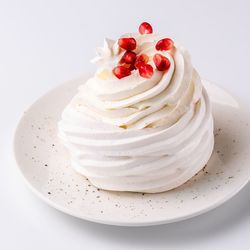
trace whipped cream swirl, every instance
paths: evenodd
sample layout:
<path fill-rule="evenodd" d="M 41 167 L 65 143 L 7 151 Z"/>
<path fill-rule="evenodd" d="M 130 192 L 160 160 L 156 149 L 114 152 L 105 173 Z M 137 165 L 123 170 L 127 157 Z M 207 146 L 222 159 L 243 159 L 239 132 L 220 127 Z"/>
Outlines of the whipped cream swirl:
<path fill-rule="evenodd" d="M 112 74 L 112 70 L 121 58 L 123 52 L 119 50 L 117 42 L 107 39 L 104 48 L 99 50 L 98 57 L 93 60 L 99 62 L 100 66 L 94 76 L 80 86 L 79 91 L 62 113 L 62 119 L 59 123 L 59 135 L 65 145 L 70 151 L 73 168 L 85 176 L 96 186 L 103 189 L 119 191 L 147 192 L 151 193 L 164 191 L 172 189 L 184 183 L 199 171 L 207 162 L 211 155 L 214 143 L 213 128 L 213 122 L 209 98 L 198 74 L 193 67 L 188 53 L 184 48 L 176 44 L 171 51 L 161 51 L 160 53 L 169 59 L 171 65 L 167 72 L 155 69 L 152 78 L 148 79 L 141 77 L 136 69 L 130 76 L 118 79 Z M 154 68 L 153 55 L 159 52 L 155 50 L 155 44 L 162 38 L 153 34 L 127 34 L 123 37 L 134 37 L 137 42 L 136 54 L 148 54 L 150 63 Z"/>

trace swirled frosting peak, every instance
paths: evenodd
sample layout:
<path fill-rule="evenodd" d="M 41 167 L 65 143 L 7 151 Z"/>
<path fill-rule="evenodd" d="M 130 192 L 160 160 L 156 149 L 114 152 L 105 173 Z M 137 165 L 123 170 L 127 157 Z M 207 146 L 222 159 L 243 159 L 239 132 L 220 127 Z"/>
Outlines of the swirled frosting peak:
<path fill-rule="evenodd" d="M 188 52 L 171 39 L 154 34 L 148 23 L 143 23 L 139 29 L 139 33 L 129 33 L 122 36 L 116 41 L 105 39 L 103 48 L 97 48 L 97 55 L 92 61 L 99 65 L 95 74 L 80 86 L 78 92 L 64 110 L 59 125 L 59 136 L 71 154 L 72 166 L 77 171 L 87 177 L 96 186 L 103 189 L 119 191 L 150 192 L 162 192 L 176 187 L 184 183 L 200 170 L 207 162 L 212 152 L 214 143 L 213 128 L 213 122 L 209 98 L 198 74 L 193 67 Z"/>

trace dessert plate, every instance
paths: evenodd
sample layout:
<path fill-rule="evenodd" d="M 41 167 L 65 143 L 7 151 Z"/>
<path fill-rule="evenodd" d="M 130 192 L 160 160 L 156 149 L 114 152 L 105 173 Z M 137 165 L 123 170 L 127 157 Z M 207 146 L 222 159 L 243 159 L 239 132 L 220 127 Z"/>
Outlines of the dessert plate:
<path fill-rule="evenodd" d="M 243 188 L 248 182 L 250 178 L 250 135 L 249 130 L 250 116 L 238 102 L 226 92 L 215 85 L 205 81 L 203 83 L 207 89 L 211 99 L 215 124 L 215 147 L 211 158 L 208 163 L 199 173 L 186 183 L 178 188 L 164 193 L 152 194 L 121 192 L 112 192 L 100 190 L 91 185 L 86 178 L 76 173 L 70 166 L 69 154 L 57 138 L 57 124 L 63 109 L 77 91 L 77 87 L 85 81 L 88 77 L 81 77 L 80 79 L 68 82 L 47 93 L 35 102 L 24 114 L 17 128 L 14 143 L 15 158 L 22 174 L 32 191 L 48 204 L 63 212 L 79 218 L 106 224 L 128 226 L 144 226 L 174 222 L 189 218 L 198 215 L 214 208 L 228 200 Z"/>

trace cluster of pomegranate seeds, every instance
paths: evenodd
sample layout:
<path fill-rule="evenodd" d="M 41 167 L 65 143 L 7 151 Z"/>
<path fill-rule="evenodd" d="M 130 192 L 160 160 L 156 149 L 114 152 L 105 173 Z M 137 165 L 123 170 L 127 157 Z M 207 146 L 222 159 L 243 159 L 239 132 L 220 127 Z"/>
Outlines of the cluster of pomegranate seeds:
<path fill-rule="evenodd" d="M 119 47 L 125 51 L 122 57 L 119 62 L 119 65 L 113 69 L 113 74 L 119 79 L 126 77 L 130 75 L 132 70 L 138 70 L 141 77 L 147 78 L 151 78 L 154 72 L 153 68 L 149 63 L 148 65 L 149 57 L 145 54 L 137 55 L 134 51 L 136 48 L 137 44 L 136 40 L 132 37 L 125 38 L 120 38 L 118 41 Z M 153 60 L 157 70 L 162 71 L 167 71 L 171 64 L 169 59 L 161 54 L 158 53 L 154 55 Z M 165 38 L 158 41 L 155 47 L 156 50 L 161 51 L 165 51 L 170 50 L 174 47 L 174 42 L 169 38 Z M 152 27 L 148 22 L 143 22 L 139 27 L 139 33 L 143 35 L 144 34 L 150 34 L 154 31 Z"/>

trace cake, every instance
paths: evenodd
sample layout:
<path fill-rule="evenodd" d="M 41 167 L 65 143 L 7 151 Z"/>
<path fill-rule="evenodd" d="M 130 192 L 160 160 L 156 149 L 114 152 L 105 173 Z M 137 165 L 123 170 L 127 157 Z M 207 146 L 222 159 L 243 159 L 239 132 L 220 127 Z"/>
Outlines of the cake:
<path fill-rule="evenodd" d="M 170 190 L 183 184 L 201 170 L 208 161 L 212 153 L 214 145 L 213 120 L 209 97 L 203 85 L 199 75 L 192 65 L 188 51 L 171 38 L 154 34 L 152 26 L 145 22 L 140 25 L 138 33 L 128 33 L 115 40 L 105 39 L 103 48 L 97 48 L 97 55 L 92 61 L 99 64 L 95 74 L 80 86 L 78 92 L 64 109 L 58 126 L 60 139 L 68 150 L 71 158 L 71 166 L 79 173 L 86 177 L 96 187 L 104 190 L 155 193 Z"/>

